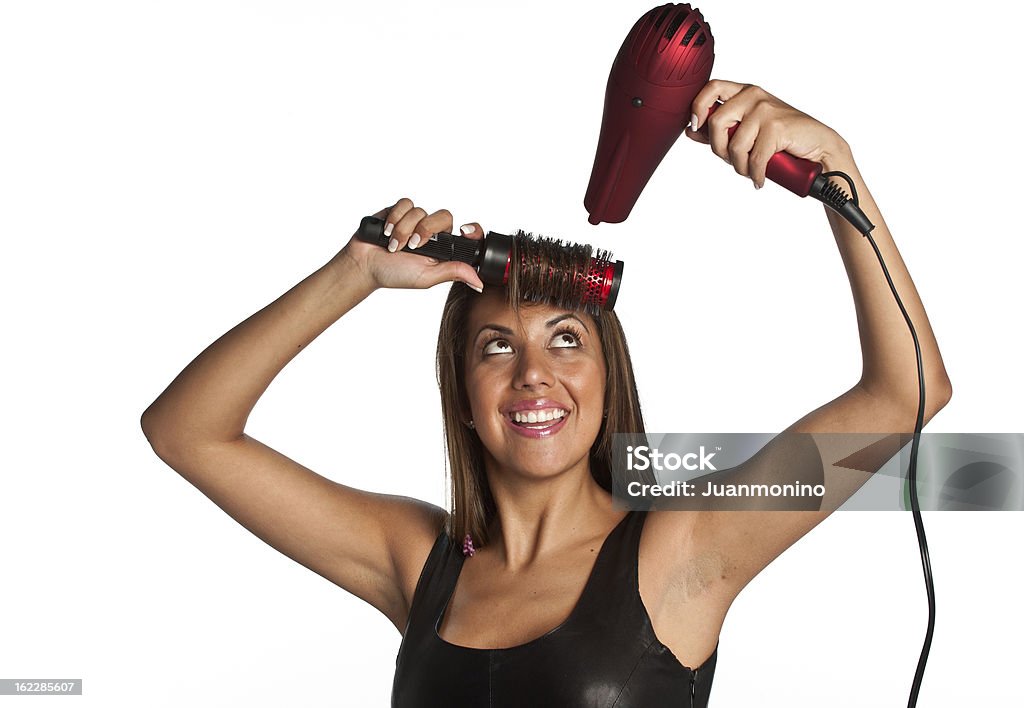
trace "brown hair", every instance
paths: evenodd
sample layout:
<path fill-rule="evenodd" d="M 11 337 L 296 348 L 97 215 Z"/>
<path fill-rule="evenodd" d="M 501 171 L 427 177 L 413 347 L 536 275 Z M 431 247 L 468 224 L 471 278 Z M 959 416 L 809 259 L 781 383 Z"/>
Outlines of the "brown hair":
<path fill-rule="evenodd" d="M 468 533 L 479 548 L 488 542 L 487 529 L 496 511 L 483 464 L 483 446 L 477 434 L 468 428 L 460 413 L 469 408 L 465 383 L 465 354 L 469 314 L 477 294 L 462 282 L 454 282 L 451 288 L 443 310 L 437 345 L 437 375 L 440 389 L 451 487 L 451 513 L 448 519 L 447 532 L 452 540 L 460 542 Z M 605 406 L 608 412 L 590 452 L 590 471 L 596 482 L 608 492 L 612 493 L 612 433 L 643 434 L 644 428 L 639 399 L 625 336 L 617 317 L 612 311 L 602 311 L 594 317 L 606 364 Z M 512 299 L 505 287 L 507 299 L 514 311 L 518 311 L 519 299 Z"/>

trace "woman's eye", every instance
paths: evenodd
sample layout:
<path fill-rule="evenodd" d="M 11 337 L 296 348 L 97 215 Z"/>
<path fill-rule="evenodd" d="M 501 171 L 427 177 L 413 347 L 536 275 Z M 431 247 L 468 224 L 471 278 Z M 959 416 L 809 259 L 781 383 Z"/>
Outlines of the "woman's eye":
<path fill-rule="evenodd" d="M 556 335 L 552 342 L 552 348 L 571 348 L 579 346 L 579 339 L 573 334 L 568 332 L 564 332 Z"/>
<path fill-rule="evenodd" d="M 512 351 L 509 343 L 503 339 L 494 339 L 487 343 L 484 348 L 483 352 L 485 355 L 496 354 L 509 353 Z"/>

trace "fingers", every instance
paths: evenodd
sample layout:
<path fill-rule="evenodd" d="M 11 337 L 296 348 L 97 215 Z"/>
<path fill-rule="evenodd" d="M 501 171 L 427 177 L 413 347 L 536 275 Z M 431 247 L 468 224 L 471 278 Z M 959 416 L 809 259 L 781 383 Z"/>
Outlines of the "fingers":
<path fill-rule="evenodd" d="M 415 249 L 434 235 L 440 232 L 451 233 L 453 224 L 453 215 L 447 210 L 443 209 L 422 217 L 413 227 L 408 242 L 410 248 Z"/>
<path fill-rule="evenodd" d="M 480 224 L 476 222 L 473 222 L 460 226 L 460 231 L 461 235 L 467 238 L 478 240 L 482 239 L 484 236 L 483 230 Z"/>
<path fill-rule="evenodd" d="M 388 249 L 391 252 L 399 251 L 407 245 L 413 234 L 415 228 L 419 223 L 423 219 L 427 216 L 427 212 L 422 208 L 413 206 L 404 213 L 401 218 L 394 223 L 394 227 L 390 235 L 391 237 L 389 242 Z"/>
<path fill-rule="evenodd" d="M 719 80 L 708 83 L 696 96 L 692 105 L 694 113 L 687 136 L 696 141 L 709 144 L 713 152 L 731 165 L 738 174 L 750 178 L 755 188 L 760 189 L 765 183 L 767 163 L 780 148 L 783 112 L 792 108 L 757 86 Z M 707 116 L 709 109 L 717 100 L 723 100 L 711 115 Z"/>
<path fill-rule="evenodd" d="M 713 152 L 718 156 L 736 167 L 738 172 L 746 177 L 746 155 L 753 143 L 757 133 L 756 116 L 751 115 L 751 110 L 760 97 L 761 89 L 755 86 L 730 82 L 724 82 L 728 84 L 729 91 L 715 91 L 714 94 L 729 96 L 706 120 L 705 127 Z M 740 145 L 730 151 L 730 142 L 735 139 L 735 135 L 730 135 L 729 130 L 739 124 L 734 133 L 743 132 Z M 738 166 L 732 159 L 736 154 L 743 164 Z M 732 92 L 733 87 L 739 87 L 738 91 Z M 744 146 L 746 151 L 740 152 Z"/>
<path fill-rule="evenodd" d="M 384 236 L 392 237 L 395 226 L 402 217 L 415 207 L 411 199 L 405 198 L 401 198 L 391 208 L 385 218 Z M 397 240 L 392 239 L 388 249 L 393 252 L 397 249 Z M 396 249 L 391 247 L 396 245 Z"/>
<path fill-rule="evenodd" d="M 780 127 L 772 120 L 761 124 L 755 143 L 749 153 L 748 174 L 757 189 L 762 188 L 765 184 L 767 166 L 772 157 L 781 149 L 781 136 Z"/>
<path fill-rule="evenodd" d="M 475 270 L 467 264 L 455 261 L 447 261 L 449 262 L 438 263 L 436 269 L 432 272 L 435 281 L 432 285 L 449 281 L 460 281 L 478 292 L 482 292 L 484 284 Z"/>
<path fill-rule="evenodd" d="M 431 259 L 436 267 L 431 271 L 432 285 L 448 281 L 461 281 L 478 292 L 482 292 L 484 285 L 476 270 L 467 264 L 456 261 L 441 262 Z M 484 231 L 480 224 L 475 221 L 461 226 L 459 230 L 461 235 L 467 238 L 478 240 L 483 239 Z M 442 229 L 435 229 L 434 233 L 441 230 L 452 232 L 452 223 L 450 213 L 444 212 L 448 218 L 447 225 Z M 427 223 L 425 219 L 421 224 Z"/>
<path fill-rule="evenodd" d="M 401 198 L 393 206 L 378 213 L 385 223 L 384 233 L 389 237 L 388 251 L 396 253 L 407 247 L 413 251 L 432 237 L 435 233 L 453 233 L 453 217 L 450 211 L 444 209 L 428 214 L 426 210 L 417 206 L 408 198 Z M 460 281 L 481 293 L 484 285 L 473 267 L 461 262 L 419 258 L 413 259 L 417 264 L 413 287 L 420 288 L 430 287 L 446 281 Z M 478 222 L 464 224 L 460 229 L 463 236 L 478 240 L 484 238 L 484 230 Z"/>
<path fill-rule="evenodd" d="M 695 141 L 706 145 L 710 143 L 709 139 L 701 132 L 697 130 L 693 130 L 692 126 L 688 126 L 685 131 L 686 136 L 691 139 Z"/>
<path fill-rule="evenodd" d="M 390 209 L 385 219 L 384 235 L 391 237 L 387 249 L 393 253 L 401 250 L 407 246 L 413 250 L 437 232 L 451 232 L 453 221 L 452 213 L 443 209 L 430 214 L 407 198 L 402 198 Z"/>
<path fill-rule="evenodd" d="M 723 80 L 711 80 L 698 92 L 691 105 L 692 112 L 690 130 L 697 131 L 704 124 L 710 107 L 719 100 L 728 101 L 749 85 Z"/>
<path fill-rule="evenodd" d="M 739 123 L 731 138 L 726 131 L 726 149 L 728 160 L 738 174 L 742 176 L 748 176 L 750 152 L 754 145 L 759 133 L 759 126 L 755 119 L 748 117 Z"/>

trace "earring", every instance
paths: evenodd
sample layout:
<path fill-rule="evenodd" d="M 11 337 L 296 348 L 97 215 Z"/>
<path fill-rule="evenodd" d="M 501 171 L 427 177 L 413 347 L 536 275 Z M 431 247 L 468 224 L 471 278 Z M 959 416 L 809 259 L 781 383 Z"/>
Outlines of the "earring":
<path fill-rule="evenodd" d="M 475 424 L 473 420 L 471 420 L 467 423 L 467 427 L 470 429 L 475 429 Z"/>
<path fill-rule="evenodd" d="M 607 418 L 608 416 L 608 409 L 605 409 L 603 414 L 603 418 Z"/>
<path fill-rule="evenodd" d="M 472 538 L 470 534 L 466 534 L 466 535 L 463 541 L 463 556 L 473 556 L 476 552 L 474 547 Z"/>

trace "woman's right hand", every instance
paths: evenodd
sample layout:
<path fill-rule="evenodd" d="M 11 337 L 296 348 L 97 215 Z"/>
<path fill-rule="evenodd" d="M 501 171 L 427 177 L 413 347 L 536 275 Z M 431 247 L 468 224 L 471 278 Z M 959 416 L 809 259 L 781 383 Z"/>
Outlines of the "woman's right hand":
<path fill-rule="evenodd" d="M 394 206 L 380 210 L 374 216 L 385 221 L 385 233 L 392 238 L 388 249 L 361 241 L 355 234 L 338 255 L 352 259 L 374 288 L 428 288 L 446 281 L 460 281 L 481 292 L 483 284 L 474 268 L 464 263 L 452 261 L 444 262 L 437 259 L 401 251 L 408 243 L 413 247 L 428 240 L 433 234 L 441 232 L 452 233 L 453 217 L 448 210 L 440 210 L 430 214 L 407 198 L 401 198 Z M 483 230 L 477 222 L 461 226 L 461 235 L 473 239 L 483 239 Z"/>

